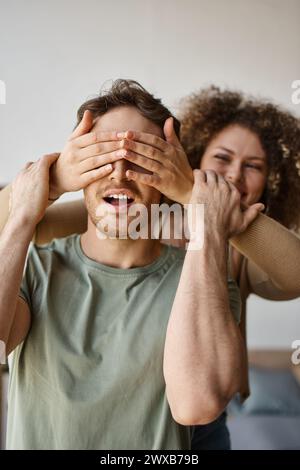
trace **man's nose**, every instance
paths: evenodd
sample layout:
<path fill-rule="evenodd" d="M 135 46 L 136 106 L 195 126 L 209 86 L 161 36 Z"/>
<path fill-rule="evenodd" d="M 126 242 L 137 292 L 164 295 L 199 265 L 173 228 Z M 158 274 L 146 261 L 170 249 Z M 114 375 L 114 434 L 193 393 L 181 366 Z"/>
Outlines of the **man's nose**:
<path fill-rule="evenodd" d="M 126 171 L 130 169 L 131 169 L 131 163 L 124 159 L 122 159 L 112 163 L 113 170 L 112 171 L 109 175 L 109 179 L 112 180 L 119 180 L 117 181 L 127 180 Z"/>

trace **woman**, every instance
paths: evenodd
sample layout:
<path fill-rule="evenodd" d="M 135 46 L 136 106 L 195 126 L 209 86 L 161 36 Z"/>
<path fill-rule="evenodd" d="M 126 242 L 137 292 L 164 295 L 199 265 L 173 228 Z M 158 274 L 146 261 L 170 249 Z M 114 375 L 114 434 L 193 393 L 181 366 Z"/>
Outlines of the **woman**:
<path fill-rule="evenodd" d="M 259 202 L 263 202 L 269 217 L 260 214 L 247 230 L 231 240 L 230 259 L 231 271 L 241 290 L 243 306 L 241 329 L 246 339 L 245 322 L 247 297 L 252 292 L 265 298 L 276 300 L 290 299 L 300 295 L 300 239 L 288 229 L 297 229 L 299 225 L 298 215 L 300 204 L 300 134 L 299 123 L 294 117 L 271 104 L 244 98 L 242 94 L 225 91 L 212 87 L 192 96 L 183 104 L 181 137 L 184 148 L 192 168 L 200 168 L 204 170 L 213 170 L 232 182 L 240 191 L 242 204 L 246 206 Z M 59 204 L 49 208 L 46 215 L 37 228 L 35 239 L 37 243 L 45 243 L 53 238 L 84 231 L 86 227 L 86 212 L 82 200 L 70 203 Z M 196 426 L 193 438 L 193 449 L 213 448 L 224 449 L 229 448 L 230 444 L 224 414 L 217 421 L 206 426 Z M 59 172 L 62 181 L 70 180 L 67 190 L 71 191 L 79 189 L 69 176 L 77 174 L 68 143 L 57 162 L 53 176 L 55 181 Z M 9 186 L 0 193 L 1 212 L 0 231 L 7 218 Z M 92 127 L 93 115 L 79 113 L 80 129 L 81 134 L 87 133 Z M 248 394 L 247 370 L 245 371 L 243 388 L 240 393 L 245 399 Z M 59 167 L 60 161 L 64 161 L 65 175 Z"/>
<path fill-rule="evenodd" d="M 181 140 L 192 167 L 215 171 L 234 184 L 241 192 L 241 202 L 246 206 L 258 202 L 264 203 L 268 217 L 260 214 L 248 230 L 231 240 L 230 251 L 231 272 L 241 291 L 242 305 L 241 330 L 246 341 L 246 302 L 250 292 L 271 300 L 287 300 L 300 296 L 300 240 L 296 235 L 286 229 L 299 230 L 300 219 L 300 122 L 289 113 L 270 103 L 257 99 L 247 98 L 241 93 L 221 90 L 215 87 L 210 87 L 188 97 L 183 103 L 181 119 Z M 205 448 L 206 443 L 202 436 L 202 427 L 197 427 L 193 437 L 193 448 Z M 228 435 L 224 426 L 219 426 L 215 432 L 225 446 Z M 244 384 L 241 395 L 244 400 L 249 394 L 248 374 L 244 373 Z"/>

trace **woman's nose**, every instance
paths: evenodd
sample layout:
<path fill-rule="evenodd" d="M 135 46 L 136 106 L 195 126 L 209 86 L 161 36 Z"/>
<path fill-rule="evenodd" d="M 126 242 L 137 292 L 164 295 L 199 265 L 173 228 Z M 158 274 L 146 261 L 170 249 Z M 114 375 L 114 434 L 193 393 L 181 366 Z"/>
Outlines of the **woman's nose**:
<path fill-rule="evenodd" d="M 228 169 L 226 173 L 225 178 L 232 182 L 234 184 L 240 183 L 243 179 L 243 172 L 241 166 L 233 166 L 229 168 Z"/>

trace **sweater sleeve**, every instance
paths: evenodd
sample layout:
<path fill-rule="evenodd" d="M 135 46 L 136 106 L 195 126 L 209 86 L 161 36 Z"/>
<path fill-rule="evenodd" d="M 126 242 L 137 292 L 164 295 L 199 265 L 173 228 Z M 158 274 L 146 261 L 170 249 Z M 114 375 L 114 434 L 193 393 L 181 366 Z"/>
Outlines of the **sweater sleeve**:
<path fill-rule="evenodd" d="M 60 238 L 65 237 L 74 233 L 83 233 L 87 228 L 87 211 L 83 199 L 62 203 L 55 203 L 47 209 L 45 215 L 36 228 L 35 239 L 35 243 L 39 245 L 51 242 L 55 238 Z"/>
<path fill-rule="evenodd" d="M 10 196 L 11 186 L 9 185 L 0 191 L 0 232 L 1 232 L 5 225 L 7 221 L 9 213 L 9 206 Z"/>
<path fill-rule="evenodd" d="M 257 218 L 246 231 L 232 238 L 230 242 L 238 251 L 248 258 L 247 267 L 247 274 L 252 292 L 262 297 L 273 300 L 288 300 L 300 296 L 300 238 L 295 234 L 274 220 L 260 213 Z"/>

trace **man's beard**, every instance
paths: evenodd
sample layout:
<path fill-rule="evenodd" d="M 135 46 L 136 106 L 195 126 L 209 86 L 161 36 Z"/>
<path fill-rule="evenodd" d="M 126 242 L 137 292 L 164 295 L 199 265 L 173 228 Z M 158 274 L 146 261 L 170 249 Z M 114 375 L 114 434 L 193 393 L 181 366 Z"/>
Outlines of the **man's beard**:
<path fill-rule="evenodd" d="M 139 216 L 138 214 L 129 215 L 127 210 L 121 213 L 116 213 L 114 210 L 110 211 L 108 207 L 103 202 L 102 198 L 98 197 L 91 198 L 86 195 L 85 200 L 86 206 L 90 219 L 94 226 L 99 239 L 109 238 L 112 239 L 129 239 L 136 240 L 136 232 L 138 235 L 143 233 L 143 238 L 148 238 L 149 228 L 151 213 L 151 207 L 149 208 L 144 205 L 140 204 L 133 205 L 131 209 L 132 210 L 142 205 L 146 212 Z"/>
<path fill-rule="evenodd" d="M 86 194 L 85 195 L 85 203 L 88 214 L 90 219 L 95 227 L 96 228 L 99 221 L 99 217 L 96 216 L 97 206 L 98 208 L 99 203 L 93 199 L 91 198 Z"/>

